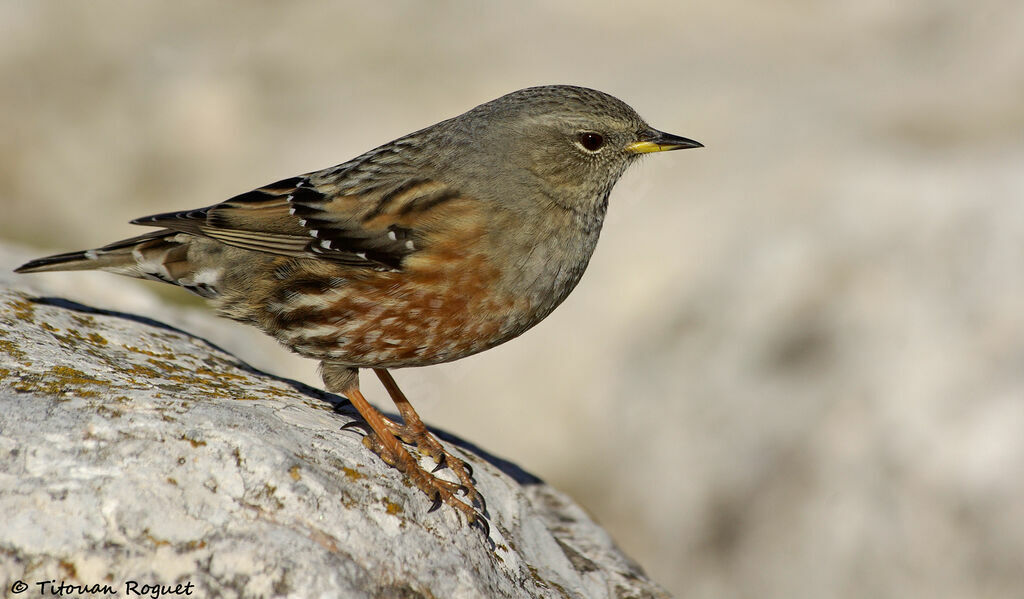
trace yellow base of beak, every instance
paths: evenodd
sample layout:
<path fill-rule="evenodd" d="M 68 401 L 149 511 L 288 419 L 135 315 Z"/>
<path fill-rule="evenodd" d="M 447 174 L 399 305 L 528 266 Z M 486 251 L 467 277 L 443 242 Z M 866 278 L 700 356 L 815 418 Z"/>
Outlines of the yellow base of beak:
<path fill-rule="evenodd" d="M 625 149 L 628 152 L 639 154 L 673 150 L 685 147 L 680 144 L 661 143 L 661 144 L 650 141 L 638 141 L 626 146 Z"/>
<path fill-rule="evenodd" d="M 691 139 L 651 129 L 648 131 L 639 135 L 642 141 L 637 141 L 626 146 L 625 150 L 631 153 L 640 154 L 675 150 L 678 149 L 704 147 L 701 143 Z"/>

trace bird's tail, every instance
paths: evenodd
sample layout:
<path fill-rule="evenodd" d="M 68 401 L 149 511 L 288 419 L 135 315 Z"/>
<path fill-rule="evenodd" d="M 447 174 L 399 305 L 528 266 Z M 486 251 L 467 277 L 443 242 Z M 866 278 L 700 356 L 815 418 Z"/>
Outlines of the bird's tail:
<path fill-rule="evenodd" d="M 157 280 L 181 286 L 199 294 L 209 297 L 216 294 L 213 288 L 202 281 L 197 281 L 195 266 L 189 261 L 188 248 L 191 236 L 168 230 L 162 230 L 123 240 L 95 249 L 58 254 L 32 260 L 14 270 L 19 273 L 27 273 L 78 270 L 100 270 L 137 278 Z"/>
<path fill-rule="evenodd" d="M 146 251 L 166 244 L 167 237 L 175 235 L 170 230 L 163 230 L 116 242 L 100 248 L 52 255 L 32 260 L 14 270 L 23 273 L 76 270 L 105 270 L 138 277 L 133 273 Z"/>

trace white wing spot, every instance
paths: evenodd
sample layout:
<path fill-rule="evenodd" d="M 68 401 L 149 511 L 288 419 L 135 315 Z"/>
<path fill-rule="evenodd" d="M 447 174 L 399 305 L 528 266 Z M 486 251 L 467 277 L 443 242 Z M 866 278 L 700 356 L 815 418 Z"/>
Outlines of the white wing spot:
<path fill-rule="evenodd" d="M 405 247 L 410 250 L 414 250 L 415 248 L 414 242 L 411 240 L 407 240 L 405 244 Z"/>
<path fill-rule="evenodd" d="M 331 242 L 330 240 L 321 240 L 320 245 L 324 248 L 328 249 L 332 249 Z"/>
<path fill-rule="evenodd" d="M 96 260 L 98 257 L 97 251 L 91 249 L 84 252 L 84 255 L 87 259 L 92 260 Z"/>
<path fill-rule="evenodd" d="M 388 235 L 389 239 L 393 241 L 397 241 L 397 236 L 395 231 L 391 230 L 389 230 Z"/>

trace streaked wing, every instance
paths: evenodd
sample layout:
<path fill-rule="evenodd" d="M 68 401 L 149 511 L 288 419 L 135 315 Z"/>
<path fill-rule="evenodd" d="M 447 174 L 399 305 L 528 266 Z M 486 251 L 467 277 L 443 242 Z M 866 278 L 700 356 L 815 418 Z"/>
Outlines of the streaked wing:
<path fill-rule="evenodd" d="M 403 177 L 393 159 L 398 151 L 387 151 L 399 142 L 372 151 L 348 164 L 276 182 L 203 209 L 155 215 L 134 220 L 134 224 L 158 226 L 215 239 L 230 246 L 291 257 L 316 257 L 350 265 L 378 269 L 400 270 L 403 258 L 426 247 L 430 233 L 441 225 L 429 214 L 444 204 L 461 197 L 456 190 L 433 179 Z"/>

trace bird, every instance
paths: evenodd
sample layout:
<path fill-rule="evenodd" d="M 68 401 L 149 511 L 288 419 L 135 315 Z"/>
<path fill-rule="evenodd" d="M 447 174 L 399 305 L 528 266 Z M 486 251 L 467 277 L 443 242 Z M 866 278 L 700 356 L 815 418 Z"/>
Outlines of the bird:
<path fill-rule="evenodd" d="M 450 362 L 493 348 L 524 333 L 551 313 L 579 283 L 597 243 L 613 186 L 629 166 L 648 153 L 703 147 L 698 141 L 653 129 L 628 104 L 602 91 L 570 85 L 548 85 L 520 89 L 380 146 L 341 164 L 277 181 L 204 208 L 163 213 L 130 221 L 156 230 L 93 249 L 59 254 L 28 261 L 15 272 L 98 270 L 174 284 L 211 301 L 219 315 L 257 327 L 299 355 L 316 360 L 326 390 L 345 396 L 364 419 L 364 444 L 433 500 L 430 512 L 445 504 L 463 514 L 468 524 L 488 530 L 485 500 L 476 488 L 471 466 L 454 455 L 429 431 L 395 381 L 389 370 Z M 400 421 L 379 412 L 359 390 L 359 369 L 372 369 L 395 404 Z M 438 466 L 428 473 L 413 453 L 433 459 Z M 441 468 L 450 468 L 459 483 L 436 476 Z"/>

